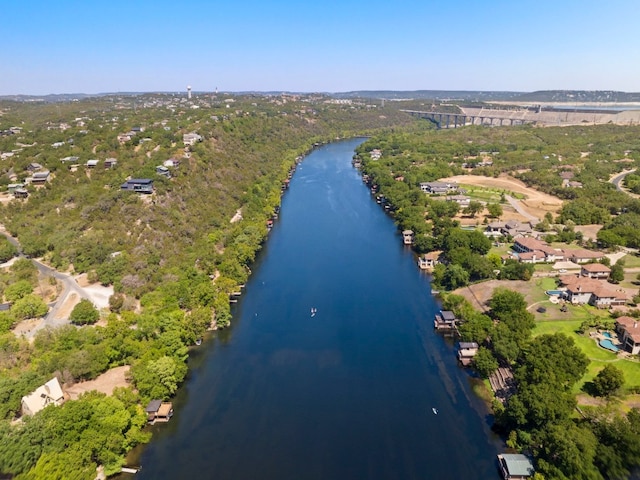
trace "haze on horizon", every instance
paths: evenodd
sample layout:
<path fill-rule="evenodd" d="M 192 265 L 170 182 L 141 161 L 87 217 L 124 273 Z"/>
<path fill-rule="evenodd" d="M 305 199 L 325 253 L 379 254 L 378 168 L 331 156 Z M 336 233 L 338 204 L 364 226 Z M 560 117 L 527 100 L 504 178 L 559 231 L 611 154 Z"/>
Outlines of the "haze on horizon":
<path fill-rule="evenodd" d="M 190 84 L 194 91 L 267 91 L 340 92 L 356 90 L 483 90 L 487 91 L 594 90 L 640 91 L 639 37 L 635 34 L 640 6 L 636 0 L 562 0 L 483 0 L 406 0 L 398 2 L 354 0 L 311 2 L 241 0 L 234 2 L 191 0 L 180 2 L 158 0 L 87 2 L 74 0 L 6 2 L 3 6 L 0 95 L 24 94 L 183 91 Z"/>

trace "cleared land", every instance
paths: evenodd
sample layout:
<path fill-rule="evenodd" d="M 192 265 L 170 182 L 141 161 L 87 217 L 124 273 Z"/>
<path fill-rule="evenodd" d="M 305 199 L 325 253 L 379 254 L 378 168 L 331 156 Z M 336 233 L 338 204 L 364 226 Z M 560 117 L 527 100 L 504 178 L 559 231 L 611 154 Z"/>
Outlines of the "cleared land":
<path fill-rule="evenodd" d="M 511 192 L 522 195 L 526 198 L 518 200 L 523 210 L 530 215 L 542 219 L 547 212 L 555 214 L 559 211 L 562 206 L 562 201 L 558 198 L 539 191 L 529 187 L 521 181 L 507 175 L 501 175 L 497 178 L 491 177 L 471 175 L 458 175 L 441 179 L 441 181 L 455 182 L 462 185 L 472 185 L 487 188 L 504 190 L 507 195 Z"/>
<path fill-rule="evenodd" d="M 93 380 L 79 383 L 65 389 L 72 399 L 77 399 L 81 394 L 94 390 L 111 396 L 115 387 L 124 387 L 129 386 L 126 376 L 130 367 L 127 365 L 125 366 L 113 368 L 104 373 Z"/>

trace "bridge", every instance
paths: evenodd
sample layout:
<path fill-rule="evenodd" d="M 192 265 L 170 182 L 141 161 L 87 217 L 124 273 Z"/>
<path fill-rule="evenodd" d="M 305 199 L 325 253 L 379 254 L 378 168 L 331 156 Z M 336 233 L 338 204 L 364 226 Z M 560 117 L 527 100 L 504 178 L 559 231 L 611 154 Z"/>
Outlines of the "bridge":
<path fill-rule="evenodd" d="M 479 125 L 500 126 L 507 125 L 511 126 L 516 125 L 523 125 L 527 123 L 534 123 L 534 120 L 528 120 L 521 118 L 493 116 L 489 115 L 473 115 L 439 112 L 420 111 L 410 110 L 401 110 L 401 111 L 417 117 L 431 121 L 436 124 L 439 129 L 444 128 L 456 128 L 468 125 Z"/>

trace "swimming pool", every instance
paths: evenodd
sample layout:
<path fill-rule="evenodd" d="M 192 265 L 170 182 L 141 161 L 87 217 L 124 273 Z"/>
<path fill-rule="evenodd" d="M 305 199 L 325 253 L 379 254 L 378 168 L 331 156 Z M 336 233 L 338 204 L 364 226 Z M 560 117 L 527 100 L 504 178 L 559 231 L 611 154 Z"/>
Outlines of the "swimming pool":
<path fill-rule="evenodd" d="M 558 290 L 548 290 L 550 291 L 546 291 L 545 293 L 550 296 L 562 296 L 564 293 L 564 291 Z"/>
<path fill-rule="evenodd" d="M 615 345 L 613 343 L 609 338 L 606 338 L 599 341 L 599 345 L 604 348 L 616 353 L 619 351 L 619 348 Z"/>
<path fill-rule="evenodd" d="M 602 335 L 610 339 L 613 338 L 610 332 L 606 331 L 602 333 Z"/>

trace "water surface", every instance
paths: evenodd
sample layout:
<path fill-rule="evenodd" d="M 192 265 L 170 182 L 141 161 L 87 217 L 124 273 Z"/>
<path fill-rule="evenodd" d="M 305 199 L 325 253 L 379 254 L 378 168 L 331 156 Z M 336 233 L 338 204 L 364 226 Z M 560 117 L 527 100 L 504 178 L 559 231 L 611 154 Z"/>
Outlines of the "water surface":
<path fill-rule="evenodd" d="M 324 146 L 311 153 L 299 167 L 284 197 L 280 217 L 256 263 L 244 294 L 234 311 L 234 325 L 201 346 L 189 378 L 176 401 L 176 414 L 169 424 L 161 426 L 139 460 L 143 468 L 136 478 L 149 479 L 199 478 L 204 479 L 498 479 L 495 461 L 498 443 L 489 430 L 486 411 L 469 389 L 468 374 L 456 366 L 454 349 L 433 331 L 433 317 L 439 307 L 430 293 L 429 279 L 417 269 L 413 255 L 402 243 L 394 223 L 375 203 L 350 162 L 355 147 L 363 140 L 350 140 Z"/>

